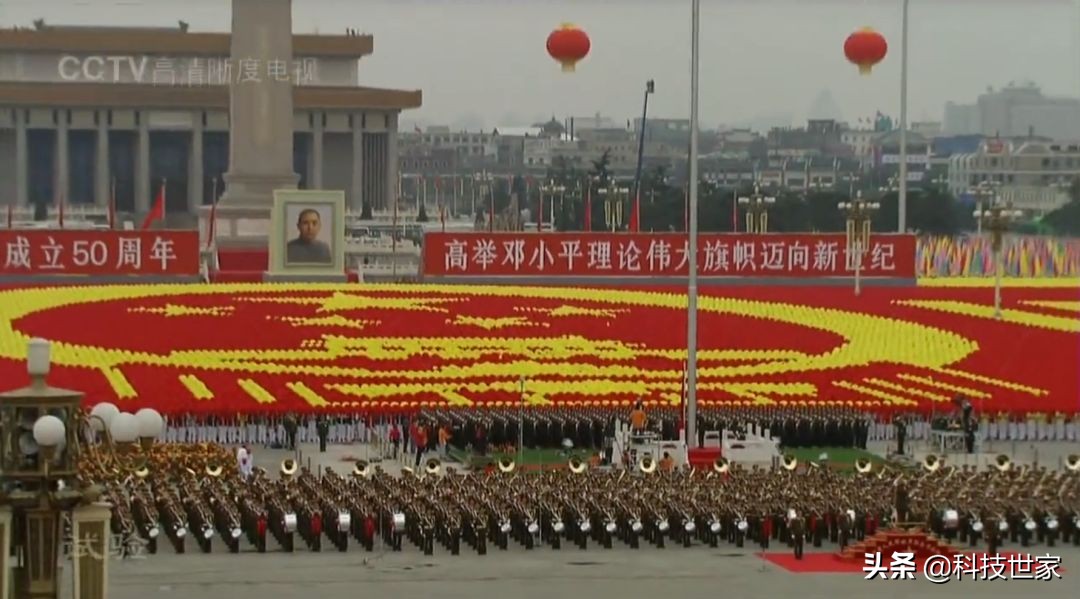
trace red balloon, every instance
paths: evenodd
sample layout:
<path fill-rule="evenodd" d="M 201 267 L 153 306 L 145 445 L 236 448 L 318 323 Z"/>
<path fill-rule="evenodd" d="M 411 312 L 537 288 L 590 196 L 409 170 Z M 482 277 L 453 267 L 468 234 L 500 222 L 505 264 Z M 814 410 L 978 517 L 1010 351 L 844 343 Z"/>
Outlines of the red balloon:
<path fill-rule="evenodd" d="M 591 48 L 591 43 L 589 37 L 583 30 L 572 24 L 564 23 L 560 28 L 555 30 L 548 36 L 546 45 L 549 55 L 561 64 L 563 72 L 574 72 L 576 63 L 587 56 Z"/>
<path fill-rule="evenodd" d="M 887 54 L 888 46 L 884 37 L 875 30 L 869 27 L 865 27 L 851 34 L 844 43 L 844 52 L 847 59 L 858 66 L 860 73 L 864 75 L 869 74 L 874 66 L 883 60 Z"/>

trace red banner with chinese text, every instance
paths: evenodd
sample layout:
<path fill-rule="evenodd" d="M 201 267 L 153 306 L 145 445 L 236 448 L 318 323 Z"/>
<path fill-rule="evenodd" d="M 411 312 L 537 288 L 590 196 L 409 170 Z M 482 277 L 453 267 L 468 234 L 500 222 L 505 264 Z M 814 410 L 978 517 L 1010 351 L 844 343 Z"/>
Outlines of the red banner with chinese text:
<path fill-rule="evenodd" d="M 423 271 L 425 276 L 520 276 L 647 277 L 686 276 L 688 272 L 688 238 L 685 234 L 579 233 L 488 233 L 478 232 L 444 233 L 428 232 L 424 238 Z M 827 277 L 852 276 L 855 269 L 855 252 L 849 252 L 844 234 L 701 234 L 698 243 L 698 276 L 783 277 Z M 884 234 L 873 235 L 861 258 L 861 274 L 866 277 L 915 278 L 916 239 L 914 235 Z"/>
<path fill-rule="evenodd" d="M 0 230 L 0 275 L 196 275 L 199 271 L 199 240 L 197 231 L 126 231 L 104 230 Z"/>

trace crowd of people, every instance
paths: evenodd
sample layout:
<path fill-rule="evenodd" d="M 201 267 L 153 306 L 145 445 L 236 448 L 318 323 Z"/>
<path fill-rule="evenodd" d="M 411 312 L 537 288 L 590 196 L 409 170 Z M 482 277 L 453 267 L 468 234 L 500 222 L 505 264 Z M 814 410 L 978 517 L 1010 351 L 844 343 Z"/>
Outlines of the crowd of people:
<path fill-rule="evenodd" d="M 199 415 L 173 415 L 168 418 L 165 442 L 241 444 L 270 447 L 291 447 L 297 443 L 348 444 L 398 436 L 403 450 L 415 449 L 415 423 L 426 422 L 426 444 L 430 451 L 438 450 L 445 426 L 448 430 L 447 446 L 464 447 L 470 445 L 481 451 L 518 445 L 520 421 L 523 428 L 520 436 L 527 448 L 559 448 L 569 438 L 576 447 L 600 449 L 614 431 L 616 422 L 630 418 L 626 408 L 556 407 L 508 408 L 462 408 L 430 409 L 406 415 L 337 414 L 333 415 L 297 414 L 225 416 Z M 881 417 L 849 407 L 799 406 L 731 406 L 699 409 L 697 430 L 700 437 L 709 431 L 742 431 L 779 437 L 784 447 L 865 447 L 869 441 L 927 440 L 936 426 L 970 431 L 974 441 L 1080 441 L 1080 416 L 1061 414 L 971 414 L 966 426 L 959 411 L 944 411 L 937 414 L 909 414 Z M 679 410 L 672 407 L 649 407 L 646 426 L 664 440 L 678 438 L 681 418 Z"/>

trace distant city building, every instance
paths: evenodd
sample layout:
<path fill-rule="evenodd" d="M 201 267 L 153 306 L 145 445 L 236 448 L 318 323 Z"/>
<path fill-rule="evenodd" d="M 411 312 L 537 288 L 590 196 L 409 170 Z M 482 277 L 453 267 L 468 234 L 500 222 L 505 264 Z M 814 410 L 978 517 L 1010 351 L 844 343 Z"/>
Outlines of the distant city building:
<path fill-rule="evenodd" d="M 645 131 L 645 142 L 658 142 L 679 145 L 689 145 L 690 131 L 690 124 L 689 119 L 673 119 L 649 117 L 646 122 Z M 642 118 L 634 118 L 633 123 L 633 132 L 635 136 L 640 135 Z"/>
<path fill-rule="evenodd" d="M 980 134 L 990 137 L 1050 136 L 1055 139 L 1080 139 L 1080 98 L 1057 98 L 1044 96 L 1039 88 L 1031 83 L 1011 84 L 1000 90 L 989 89 L 986 93 L 979 96 L 975 104 L 946 103 L 943 133 L 947 135 Z"/>
<path fill-rule="evenodd" d="M 1041 140 L 1012 140 L 990 138 L 982 141 L 975 152 L 954 155 L 949 159 L 948 186 L 952 193 L 958 195 L 966 193 L 984 183 L 995 185 L 1002 200 L 1012 202 L 1016 208 L 1046 212 L 1057 208 L 1068 200 L 1068 188 L 1072 180 L 1080 176 L 1080 142 L 1052 142 Z"/>
<path fill-rule="evenodd" d="M 871 144 L 873 155 L 873 166 L 880 178 L 888 179 L 899 175 L 900 155 L 900 130 L 895 130 L 879 135 L 872 140 Z M 910 130 L 907 135 L 907 178 L 909 182 L 923 182 L 927 180 L 931 164 L 931 145 L 929 139 Z"/>
<path fill-rule="evenodd" d="M 851 155 L 851 149 L 842 142 L 842 134 L 845 129 L 843 124 L 831 119 L 809 120 L 805 128 L 772 128 L 767 135 L 768 152 L 771 157 L 802 158 L 817 156 L 826 156 Z"/>
<path fill-rule="evenodd" d="M 853 159 L 836 157 L 830 158 L 812 157 L 804 159 L 772 158 L 764 161 L 750 160 L 740 160 L 710 156 L 703 158 L 700 167 L 703 177 L 714 184 L 725 186 L 747 185 L 757 182 L 768 188 L 780 188 L 791 191 L 803 192 L 840 187 L 845 189 L 849 182 L 859 178 L 860 164 Z"/>

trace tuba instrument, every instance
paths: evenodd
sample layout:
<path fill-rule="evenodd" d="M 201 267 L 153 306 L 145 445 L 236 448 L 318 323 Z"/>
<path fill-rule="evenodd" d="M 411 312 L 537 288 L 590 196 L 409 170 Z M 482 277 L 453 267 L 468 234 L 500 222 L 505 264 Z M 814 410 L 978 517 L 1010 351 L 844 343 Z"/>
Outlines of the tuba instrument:
<path fill-rule="evenodd" d="M 441 473 L 442 469 L 441 463 L 439 459 L 435 458 L 431 458 L 426 461 L 424 470 L 427 475 L 433 476 L 437 476 Z"/>
<path fill-rule="evenodd" d="M 861 457 L 856 459 L 854 465 L 857 472 L 861 474 L 868 474 L 872 472 L 873 466 L 872 462 L 866 458 Z"/>
<path fill-rule="evenodd" d="M 282 478 L 286 480 L 294 475 L 298 469 L 298 465 L 294 459 L 286 458 L 280 463 L 280 473 Z"/>
<path fill-rule="evenodd" d="M 511 457 L 507 456 L 503 456 L 498 460 L 497 465 L 499 471 L 503 473 L 512 473 L 516 468 L 516 463 Z"/>
<path fill-rule="evenodd" d="M 719 457 L 714 461 L 713 466 L 713 471 L 720 474 L 727 473 L 730 469 L 730 463 L 728 459 L 723 457 Z"/>
<path fill-rule="evenodd" d="M 583 474 L 588 469 L 588 465 L 577 456 L 572 456 L 568 461 L 568 467 L 571 472 L 575 474 Z"/>
<path fill-rule="evenodd" d="M 1012 462 L 1008 455 L 1002 454 L 998 454 L 995 458 L 993 466 L 1000 472 L 1007 472 L 1012 466 Z"/>
<path fill-rule="evenodd" d="M 1080 471 L 1080 455 L 1074 454 L 1070 454 L 1065 461 L 1065 465 L 1068 470 L 1074 472 Z"/>
<path fill-rule="evenodd" d="M 359 460 L 355 462 L 353 470 L 353 476 L 360 478 L 369 478 L 372 473 L 370 464 L 364 460 Z"/>
<path fill-rule="evenodd" d="M 792 454 L 785 454 L 783 457 L 783 461 L 782 465 L 785 470 L 792 471 L 796 469 L 798 465 L 798 459 Z"/>
<path fill-rule="evenodd" d="M 934 472 L 940 469 L 942 465 L 943 459 L 934 454 L 930 453 L 925 456 L 921 464 L 924 469 L 929 472 Z"/>
<path fill-rule="evenodd" d="M 645 474 L 651 474 L 655 472 L 657 468 L 657 462 L 649 455 L 645 455 L 640 460 L 638 466 L 640 471 Z"/>

